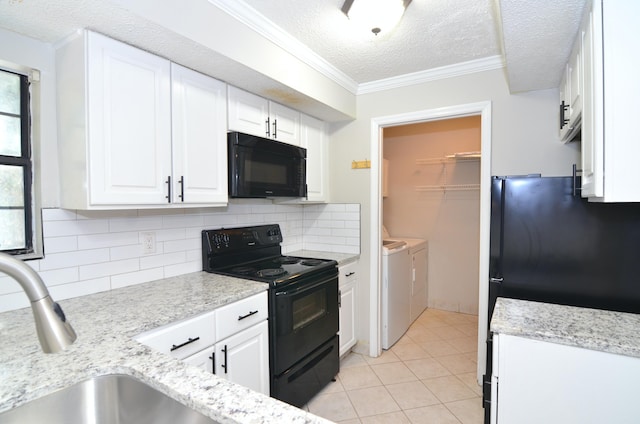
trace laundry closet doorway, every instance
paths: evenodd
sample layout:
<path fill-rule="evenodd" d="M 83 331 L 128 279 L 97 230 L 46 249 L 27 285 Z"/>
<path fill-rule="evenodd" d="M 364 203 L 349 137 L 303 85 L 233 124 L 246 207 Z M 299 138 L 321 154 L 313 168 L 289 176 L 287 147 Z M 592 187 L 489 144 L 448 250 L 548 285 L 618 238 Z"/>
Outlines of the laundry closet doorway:
<path fill-rule="evenodd" d="M 392 237 L 424 239 L 428 240 L 428 277 L 427 304 L 429 308 L 478 315 L 478 283 L 480 220 L 481 117 L 476 115 L 387 127 L 383 128 L 382 158 L 383 164 L 382 222 Z"/>

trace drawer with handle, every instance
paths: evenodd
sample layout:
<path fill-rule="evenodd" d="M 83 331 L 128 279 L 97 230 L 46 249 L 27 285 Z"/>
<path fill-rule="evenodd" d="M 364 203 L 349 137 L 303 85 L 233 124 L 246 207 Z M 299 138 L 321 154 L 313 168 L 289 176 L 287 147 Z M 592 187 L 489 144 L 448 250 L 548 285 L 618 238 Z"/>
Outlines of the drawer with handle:
<path fill-rule="evenodd" d="M 266 291 L 235 302 L 220 308 L 216 310 L 216 336 L 219 341 L 229 336 L 256 324 L 266 319 L 268 315 L 267 296 Z"/>
<path fill-rule="evenodd" d="M 215 317 L 216 311 L 211 311 L 188 319 L 151 330 L 136 336 L 135 340 L 151 348 L 160 352 L 169 354 L 174 357 L 179 359 L 183 359 L 200 351 L 206 347 L 213 345 L 216 341 Z"/>
<path fill-rule="evenodd" d="M 356 272 L 357 268 L 357 262 L 351 262 L 344 265 L 339 266 L 339 285 L 342 286 L 356 280 L 357 276 Z"/>

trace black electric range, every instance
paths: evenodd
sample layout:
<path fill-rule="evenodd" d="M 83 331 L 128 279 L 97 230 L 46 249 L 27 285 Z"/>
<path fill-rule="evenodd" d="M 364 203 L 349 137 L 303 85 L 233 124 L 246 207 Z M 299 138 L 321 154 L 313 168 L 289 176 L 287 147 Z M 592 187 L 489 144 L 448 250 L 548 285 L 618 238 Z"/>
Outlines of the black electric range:
<path fill-rule="evenodd" d="M 264 282 L 268 284 L 269 311 L 270 391 L 271 396 L 297 406 L 303 406 L 337 375 L 339 368 L 339 303 L 337 262 L 333 260 L 297 257 L 282 255 L 281 250 L 282 234 L 278 224 L 235 228 L 206 230 L 202 232 L 203 271 Z"/>

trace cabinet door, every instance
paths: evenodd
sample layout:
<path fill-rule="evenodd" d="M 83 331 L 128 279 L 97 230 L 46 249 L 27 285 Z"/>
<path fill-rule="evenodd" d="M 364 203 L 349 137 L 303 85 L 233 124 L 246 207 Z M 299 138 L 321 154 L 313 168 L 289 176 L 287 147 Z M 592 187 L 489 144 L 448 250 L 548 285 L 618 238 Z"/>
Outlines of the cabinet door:
<path fill-rule="evenodd" d="M 497 414 L 495 423 L 535 424 L 544 423 L 583 424 L 614 423 L 636 423 L 640 414 L 640 405 L 637 401 L 640 377 L 640 359 L 631 357 L 507 335 L 499 334 L 497 353 L 493 361 L 497 386 L 497 396 L 493 397 Z M 494 335 L 494 347 L 497 340 Z"/>
<path fill-rule="evenodd" d="M 568 70 L 569 68 L 568 63 L 565 67 L 559 87 L 560 91 L 560 104 L 559 117 L 560 139 L 564 141 L 568 135 L 570 123 L 569 124 L 570 112 L 570 74 Z"/>
<path fill-rule="evenodd" d="M 271 137 L 276 140 L 295 145 L 300 145 L 300 114 L 299 112 L 284 106 L 273 102 L 269 102 L 269 112 L 271 127 Z"/>
<path fill-rule="evenodd" d="M 582 111 L 582 103 L 583 101 L 581 96 L 582 92 L 582 42 L 583 32 L 579 31 L 574 53 L 569 63 L 569 69 L 568 69 L 570 84 L 570 126 L 574 127 Z"/>
<path fill-rule="evenodd" d="M 226 136 L 226 85 L 220 81 L 172 63 L 172 106 L 173 178 L 172 203 L 200 203 L 207 204 L 227 202 L 227 159 Z"/>
<path fill-rule="evenodd" d="M 151 204 L 162 204 L 167 202 L 167 186 L 165 182 L 171 169 L 170 61 L 95 33 L 88 33 L 87 66 L 88 77 L 87 100 L 89 119 L 88 131 L 89 145 L 88 149 L 90 177 L 90 203 L 94 205 Z"/>
<path fill-rule="evenodd" d="M 215 360 L 215 350 L 214 345 L 188 357 L 182 360 L 186 363 L 198 367 L 212 374 L 214 370 Z"/>
<path fill-rule="evenodd" d="M 427 306 L 427 250 L 423 249 L 414 253 L 412 257 L 412 289 L 411 312 L 411 322 L 415 321 L 425 309 Z"/>
<path fill-rule="evenodd" d="M 355 333 L 355 281 L 351 281 L 350 283 L 340 287 L 340 298 L 339 321 L 340 325 L 339 332 L 339 355 L 341 356 L 347 353 L 356 342 Z"/>
<path fill-rule="evenodd" d="M 268 325 L 266 320 L 258 324 L 217 343 L 215 347 L 216 375 L 267 395 L 269 395 L 269 359 L 268 336 Z"/>
<path fill-rule="evenodd" d="M 228 129 L 232 131 L 237 131 L 261 137 L 271 137 L 271 129 L 269 117 L 269 102 L 265 99 L 232 86 L 228 86 Z"/>
<path fill-rule="evenodd" d="M 328 175 L 328 148 L 325 133 L 324 122 L 305 115 L 301 115 L 301 146 L 307 149 L 307 199 L 310 201 L 327 201 Z"/>
<path fill-rule="evenodd" d="M 356 309 L 355 305 L 357 277 L 356 271 L 358 262 L 352 262 L 339 267 L 339 288 L 340 292 L 339 329 L 339 354 L 341 356 L 348 352 L 356 343 L 355 328 L 355 315 Z"/>
<path fill-rule="evenodd" d="M 586 197 L 602 197 L 604 193 L 604 147 L 601 106 L 603 101 L 602 90 L 602 23 L 601 10 L 597 5 L 590 13 L 584 27 L 582 56 L 583 62 L 583 103 L 581 131 L 582 181 L 582 187 L 581 196 Z"/>

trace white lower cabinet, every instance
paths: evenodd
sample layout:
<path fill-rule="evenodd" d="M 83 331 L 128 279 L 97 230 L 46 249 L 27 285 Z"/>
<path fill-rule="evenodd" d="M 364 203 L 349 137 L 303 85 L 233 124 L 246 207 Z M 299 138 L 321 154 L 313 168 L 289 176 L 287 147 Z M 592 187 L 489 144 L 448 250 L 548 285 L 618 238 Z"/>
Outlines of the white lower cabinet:
<path fill-rule="evenodd" d="M 637 400 L 640 387 L 640 358 L 631 357 L 503 334 L 495 334 L 493 341 L 492 410 L 491 424 L 507 424 L 511 423 L 524 424 L 564 424 L 637 423 L 640 416 L 640 404 Z"/>
<path fill-rule="evenodd" d="M 203 350 L 188 357 L 183 359 L 188 364 L 201 368 L 210 373 L 214 373 L 215 359 L 215 346 L 210 346 Z"/>
<path fill-rule="evenodd" d="M 356 290 L 356 284 L 357 280 L 356 275 L 357 262 L 353 262 L 339 267 L 339 288 L 340 298 L 339 321 L 339 355 L 342 356 L 350 351 L 357 341 L 355 334 Z"/>
<path fill-rule="evenodd" d="M 211 311 L 200 315 L 154 329 L 134 337 L 139 342 L 150 347 L 155 350 L 172 356 L 178 359 L 184 359 L 207 347 L 211 346 L 216 341 L 215 330 L 215 311 Z"/>
<path fill-rule="evenodd" d="M 262 322 L 215 344 L 215 374 L 219 376 L 269 396 L 269 364 L 268 329 L 267 320 Z M 207 364 L 205 369 L 211 366 Z"/>
<path fill-rule="evenodd" d="M 224 306 L 219 309 L 149 331 L 134 337 L 137 341 L 163 353 L 167 353 L 187 363 L 201 368 L 218 376 L 269 396 L 269 345 L 267 313 L 267 293 L 263 292 Z"/>

